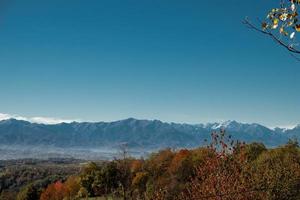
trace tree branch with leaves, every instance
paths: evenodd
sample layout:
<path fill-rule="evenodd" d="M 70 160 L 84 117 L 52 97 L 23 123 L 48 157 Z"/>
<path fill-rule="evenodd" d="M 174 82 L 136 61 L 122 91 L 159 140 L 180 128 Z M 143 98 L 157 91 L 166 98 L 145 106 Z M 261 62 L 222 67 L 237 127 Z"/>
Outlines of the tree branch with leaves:
<path fill-rule="evenodd" d="M 297 39 L 297 35 L 300 31 L 300 24 L 298 11 L 300 4 L 300 0 L 282 0 L 279 8 L 274 8 L 269 12 L 264 20 L 257 19 L 261 25 L 259 26 L 255 23 L 251 22 L 247 16 L 243 22 L 247 27 L 265 35 L 273 39 L 276 43 L 285 48 L 296 58 L 300 61 L 300 60 L 296 55 L 300 54 L 300 42 L 298 38 Z"/>

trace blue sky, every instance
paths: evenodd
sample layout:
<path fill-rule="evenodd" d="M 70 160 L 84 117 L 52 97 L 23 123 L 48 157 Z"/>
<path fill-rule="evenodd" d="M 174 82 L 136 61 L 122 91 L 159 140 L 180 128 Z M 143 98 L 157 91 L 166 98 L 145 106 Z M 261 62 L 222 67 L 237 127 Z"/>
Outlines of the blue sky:
<path fill-rule="evenodd" d="M 43 1 L 33 0 L 13 0 L 1 5 L 0 14 L 0 112 L 23 115 L 28 117 L 39 116 L 79 119 L 86 121 L 109 121 L 133 117 L 137 118 L 158 119 L 166 121 L 194 123 L 232 119 L 244 122 L 256 122 L 271 126 L 286 126 L 300 123 L 300 64 L 284 50 L 263 36 L 246 28 L 240 23 L 245 16 L 252 18 L 264 17 L 268 10 L 278 3 L 273 0 L 233 1 L 165 0 L 88 0 L 47 0 Z"/>

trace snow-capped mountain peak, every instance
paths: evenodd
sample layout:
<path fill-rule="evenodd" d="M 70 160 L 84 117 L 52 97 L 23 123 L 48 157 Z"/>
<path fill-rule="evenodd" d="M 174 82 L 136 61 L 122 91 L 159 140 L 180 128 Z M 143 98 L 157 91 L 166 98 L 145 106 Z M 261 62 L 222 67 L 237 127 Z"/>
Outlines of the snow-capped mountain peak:
<path fill-rule="evenodd" d="M 2 113 L 0 113 L 0 121 L 8 120 L 13 119 L 17 120 L 26 121 L 31 123 L 44 124 L 53 124 L 66 123 L 70 123 L 75 121 L 80 122 L 80 120 L 67 120 L 58 118 L 40 117 L 25 117 L 18 115 L 14 115 Z"/>
<path fill-rule="evenodd" d="M 234 120 L 227 120 L 227 121 L 212 123 L 207 123 L 204 127 L 204 128 L 208 128 L 213 130 L 222 129 L 220 128 L 226 129 L 231 128 L 235 128 L 241 125 L 242 124 Z"/>

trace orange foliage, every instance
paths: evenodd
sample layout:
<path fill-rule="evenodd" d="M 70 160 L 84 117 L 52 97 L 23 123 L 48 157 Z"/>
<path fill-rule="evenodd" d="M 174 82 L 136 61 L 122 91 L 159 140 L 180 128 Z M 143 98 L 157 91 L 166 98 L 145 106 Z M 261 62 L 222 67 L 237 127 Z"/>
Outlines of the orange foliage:
<path fill-rule="evenodd" d="M 132 160 L 131 167 L 131 171 L 134 173 L 140 172 L 142 169 L 143 165 L 143 161 L 141 160 L 134 160 L 133 162 Z"/>
<path fill-rule="evenodd" d="M 67 192 L 67 188 L 59 181 L 58 181 L 54 183 L 49 185 L 46 189 L 41 195 L 40 200 L 59 200 L 63 199 Z"/>
<path fill-rule="evenodd" d="M 79 178 L 75 176 L 72 176 L 67 179 L 67 180 L 64 184 L 64 185 L 66 188 L 66 190 L 68 194 L 67 194 L 70 199 L 73 197 L 77 196 L 78 193 L 80 189 L 80 183 Z"/>
<path fill-rule="evenodd" d="M 76 196 L 77 196 L 79 189 L 80 191 L 80 186 L 78 178 L 74 176 L 72 176 L 68 178 L 66 182 L 62 183 L 61 181 L 58 181 L 54 183 L 49 185 L 42 193 L 40 197 L 40 200 L 57 200 L 68 199 L 72 199 Z"/>
<path fill-rule="evenodd" d="M 171 149 L 165 149 L 167 150 L 162 150 L 152 156 L 147 162 L 147 167 L 154 178 L 156 178 L 167 172 L 167 171 L 172 160 L 174 156 L 174 152 L 171 151 Z"/>
<path fill-rule="evenodd" d="M 181 168 L 183 164 L 183 161 L 187 159 L 190 155 L 190 151 L 185 149 L 181 150 L 177 153 L 176 154 L 173 159 L 169 168 L 169 171 L 174 174 L 177 172 L 178 172 L 179 168 Z"/>

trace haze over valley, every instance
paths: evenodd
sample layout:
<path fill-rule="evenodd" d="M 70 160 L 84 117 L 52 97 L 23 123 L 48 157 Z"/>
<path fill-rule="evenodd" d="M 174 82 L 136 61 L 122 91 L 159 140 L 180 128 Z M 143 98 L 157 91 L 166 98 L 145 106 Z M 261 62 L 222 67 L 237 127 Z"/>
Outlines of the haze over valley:
<path fill-rule="evenodd" d="M 210 141 L 210 136 L 212 132 L 224 129 L 235 140 L 243 141 L 248 143 L 257 142 L 263 143 L 269 147 L 275 147 L 285 144 L 290 140 L 300 139 L 300 125 L 290 129 L 282 128 L 277 128 L 271 129 L 259 124 L 254 124 L 240 123 L 236 121 L 227 121 L 220 123 L 197 124 L 197 125 L 173 123 L 167 123 L 157 120 L 140 120 L 132 118 L 111 122 L 78 122 L 43 124 L 20 120 L 12 118 L 0 121 L 0 159 L 38 158 L 43 159 L 57 157 L 71 157 L 81 159 L 111 159 L 119 154 L 121 146 L 126 145 L 131 155 L 135 157 L 147 157 L 151 152 L 155 152 L 161 149 L 168 148 L 178 149 L 183 148 L 192 148 L 209 145 Z"/>

